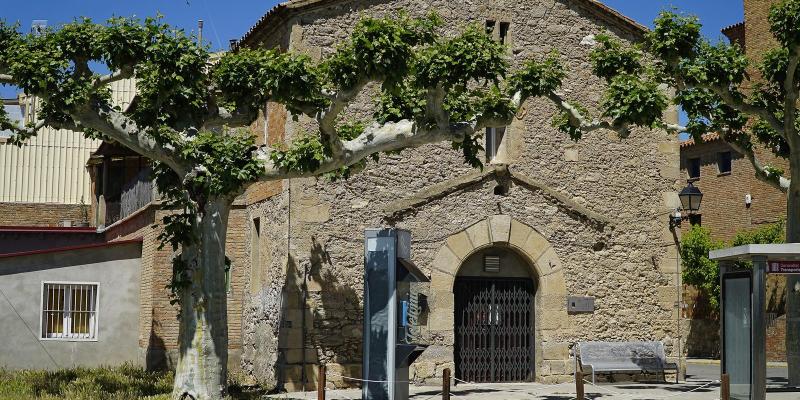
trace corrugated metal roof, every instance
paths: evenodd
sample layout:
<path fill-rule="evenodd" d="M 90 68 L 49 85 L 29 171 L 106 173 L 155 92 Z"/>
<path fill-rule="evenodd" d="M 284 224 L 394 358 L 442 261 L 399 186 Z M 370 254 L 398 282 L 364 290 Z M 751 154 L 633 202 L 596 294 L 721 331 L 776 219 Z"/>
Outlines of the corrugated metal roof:
<path fill-rule="evenodd" d="M 82 132 L 44 128 L 36 136 L 30 139 L 21 147 L 0 144 L 0 202 L 36 203 L 78 204 L 83 200 L 87 204 L 91 203 L 90 177 L 85 165 L 91 155 L 103 141 L 85 138 Z M 124 108 L 129 104 L 135 93 L 135 82 L 131 79 L 112 83 L 112 99 L 114 104 Z M 23 98 L 22 102 L 30 109 L 36 109 L 35 98 Z M 25 118 L 35 118 L 35 112 Z"/>

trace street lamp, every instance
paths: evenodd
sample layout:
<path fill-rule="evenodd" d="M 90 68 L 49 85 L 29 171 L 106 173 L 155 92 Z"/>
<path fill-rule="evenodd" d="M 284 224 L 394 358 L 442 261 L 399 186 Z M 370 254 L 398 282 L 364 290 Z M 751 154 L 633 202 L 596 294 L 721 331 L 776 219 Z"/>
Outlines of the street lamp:
<path fill-rule="evenodd" d="M 699 210 L 703 195 L 699 189 L 693 185 L 693 181 L 689 180 L 687 186 L 679 193 L 679 197 L 682 207 L 675 210 L 675 211 L 670 217 L 670 229 L 674 229 L 676 227 L 680 227 L 682 220 L 690 218 L 688 217 L 694 214 Z M 681 211 L 686 211 L 688 215 L 683 215 Z"/>

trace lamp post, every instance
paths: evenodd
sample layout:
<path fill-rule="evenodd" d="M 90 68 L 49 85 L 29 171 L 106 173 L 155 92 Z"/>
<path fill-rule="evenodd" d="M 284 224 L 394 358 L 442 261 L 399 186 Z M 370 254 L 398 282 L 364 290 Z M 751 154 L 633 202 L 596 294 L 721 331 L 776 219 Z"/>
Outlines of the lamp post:
<path fill-rule="evenodd" d="M 682 206 L 678 208 L 670 215 L 669 224 L 670 228 L 674 233 L 675 228 L 680 227 L 682 221 L 695 214 L 699 210 L 703 195 L 701 191 L 693 185 L 693 180 L 689 180 L 686 187 L 681 190 L 679 197 Z M 677 315 L 678 355 L 678 369 L 677 373 L 680 378 L 680 372 L 683 367 L 682 362 L 683 354 L 681 322 L 683 307 L 680 252 L 679 251 L 676 260 L 676 278 L 677 300 L 676 304 L 678 309 Z M 686 215 L 681 212 L 686 210 Z M 676 235 L 676 246 L 678 240 Z"/>
<path fill-rule="evenodd" d="M 680 226 L 682 221 L 689 218 L 690 215 L 694 215 L 699 209 L 703 197 L 703 193 L 698 188 L 693 185 L 693 181 L 689 180 L 686 187 L 681 190 L 679 197 L 681 203 L 681 207 L 675 210 L 675 211 L 670 217 L 670 230 Z M 685 216 L 682 211 L 686 211 Z"/>

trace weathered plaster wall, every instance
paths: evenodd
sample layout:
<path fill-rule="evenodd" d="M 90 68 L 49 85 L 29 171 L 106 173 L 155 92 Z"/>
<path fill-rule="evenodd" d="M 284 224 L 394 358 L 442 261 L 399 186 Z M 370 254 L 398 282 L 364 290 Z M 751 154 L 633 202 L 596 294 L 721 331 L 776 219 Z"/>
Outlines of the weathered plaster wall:
<path fill-rule="evenodd" d="M 77 366 L 117 365 L 138 360 L 137 323 L 140 311 L 139 288 L 141 269 L 141 243 L 131 243 L 100 248 L 5 258 L 0 259 L 0 288 L 13 307 L 4 299 L 0 303 L 0 334 L 4 339 L 0 347 L 0 367 L 16 369 L 54 369 Z M 98 332 L 96 341 L 40 340 L 41 330 L 42 285 L 44 281 L 53 282 L 98 282 Z"/>
<path fill-rule="evenodd" d="M 550 382 L 566 380 L 572 369 L 567 348 L 578 340 L 664 340 L 672 357 L 677 355 L 677 278 L 674 267 L 677 255 L 666 217 L 678 204 L 679 156 L 677 138 L 660 131 L 637 131 L 625 140 L 605 132 L 592 133 L 576 144 L 549 126 L 555 108 L 545 101 L 531 100 L 506 134 L 504 160 L 515 177 L 507 196 L 494 195 L 499 174 L 464 183 L 457 179 L 475 173 L 448 144 L 428 145 L 383 158 L 349 181 L 332 183 L 310 179 L 291 181 L 291 200 L 286 192 L 249 208 L 251 217 L 261 217 L 262 232 L 273 224 L 272 243 L 262 243 L 261 251 L 279 257 L 260 264 L 263 287 L 251 287 L 252 301 L 244 317 L 251 326 L 245 330 L 245 359 L 254 379 L 266 383 L 286 382 L 287 388 L 297 384 L 305 360 L 309 386 L 314 383 L 314 369 L 308 364 L 327 363 L 336 386 L 348 383 L 335 375 L 360 376 L 363 230 L 368 227 L 392 225 L 412 231 L 414 262 L 431 275 L 443 261 L 438 258 L 450 238 L 500 215 L 532 229 L 545 240 L 550 255 L 546 260 L 532 259 L 537 266 L 559 271 L 564 276 L 548 300 L 551 313 L 543 313 L 537 329 L 548 331 L 537 339 L 537 379 Z M 515 64 L 557 50 L 570 69 L 563 92 L 596 112 L 604 84 L 590 74 L 589 48 L 580 44 L 585 37 L 605 30 L 630 40 L 634 34 L 607 22 L 575 1 L 546 1 L 521 4 L 515 1 L 467 1 L 454 8 L 448 1 L 349 1 L 304 13 L 291 22 L 290 48 L 316 57 L 329 55 L 351 30 L 360 15 L 396 15 L 401 9 L 418 16 L 436 9 L 447 22 L 446 31 L 452 32 L 470 21 L 482 24 L 488 19 L 511 22 L 510 56 Z M 433 345 L 420 360 L 414 372 L 416 380 L 431 379 L 452 363 L 452 327 L 429 327 L 428 341 Z M 567 295 L 595 295 L 597 309 L 594 314 L 568 316 L 564 310 Z M 396 213 L 398 204 L 431 186 L 446 186 L 458 181 L 458 187 Z M 308 120 L 288 121 L 279 129 L 289 138 L 314 127 Z M 350 111 L 352 116 L 369 115 L 374 102 L 372 95 L 363 95 Z M 431 307 L 444 310 L 452 309 L 451 296 L 431 300 Z M 258 358 L 259 354 L 275 359 L 287 376 L 275 378 L 279 369 Z M 303 312 L 302 301 L 303 283 L 308 288 L 307 311 Z M 610 222 L 602 224 L 587 217 L 587 213 Z M 304 318 L 307 332 L 303 346 L 301 326 Z M 269 356 L 276 347 L 282 349 L 278 356 Z M 285 294 L 282 303 L 278 298 L 282 287 Z"/>

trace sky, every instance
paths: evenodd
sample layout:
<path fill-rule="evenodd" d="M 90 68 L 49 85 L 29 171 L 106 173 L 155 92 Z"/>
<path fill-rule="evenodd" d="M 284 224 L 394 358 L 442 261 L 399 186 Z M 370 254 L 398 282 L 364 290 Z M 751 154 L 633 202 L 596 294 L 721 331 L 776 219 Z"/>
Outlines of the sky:
<path fill-rule="evenodd" d="M 165 22 L 189 31 L 197 31 L 197 20 L 204 20 L 204 37 L 214 50 L 228 48 L 229 40 L 240 38 L 262 15 L 279 2 L 275 0 L 0 0 L 0 17 L 8 22 L 19 22 L 22 29 L 29 30 L 33 20 L 48 20 L 48 25 L 55 26 L 68 22 L 78 17 L 89 17 L 96 21 L 102 21 L 113 16 L 129 16 L 146 17 L 162 14 Z M 649 27 L 660 10 L 672 8 L 699 16 L 704 26 L 704 33 L 711 41 L 721 38 L 720 29 L 743 20 L 743 6 L 740 0 L 606 0 L 604 4 Z M 0 86 L 0 97 L 14 97 L 14 89 Z M 518 0 L 523 1 L 540 1 L 536 0 Z"/>

